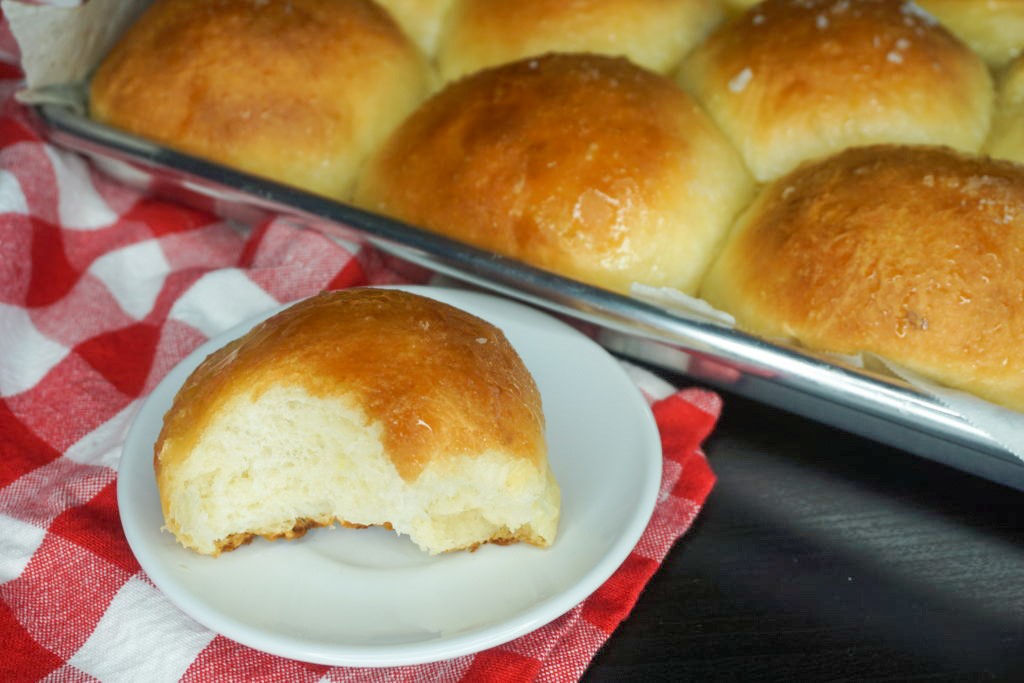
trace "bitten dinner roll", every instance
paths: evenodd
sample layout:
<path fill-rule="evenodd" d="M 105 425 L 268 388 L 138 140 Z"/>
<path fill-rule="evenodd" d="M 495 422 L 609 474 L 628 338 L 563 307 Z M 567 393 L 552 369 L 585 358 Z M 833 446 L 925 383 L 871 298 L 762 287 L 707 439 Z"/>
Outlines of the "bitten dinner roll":
<path fill-rule="evenodd" d="M 994 68 L 1000 68 L 1024 51 L 1024 3 L 1020 0 L 917 0 L 918 4 L 933 15 L 985 59 Z"/>
<path fill-rule="evenodd" d="M 231 550 L 257 536 L 293 538 L 318 525 L 383 526 L 405 535 L 429 553 L 476 548 L 479 544 L 525 542 L 544 547 L 555 541 L 561 493 L 548 464 L 541 397 L 527 368 L 498 328 L 464 311 L 426 297 L 396 290 L 355 289 L 322 294 L 294 304 L 209 356 L 188 378 L 167 414 L 155 448 L 155 469 L 166 526 L 185 547 L 210 556 Z"/>
<path fill-rule="evenodd" d="M 703 284 L 701 294 L 711 304 L 734 315 L 740 328 L 764 337 L 795 341 L 809 348 L 843 354 L 872 353 L 926 376 L 1021 412 L 1024 406 L 1024 166 L 968 155 L 940 147 L 876 146 L 849 150 L 821 162 L 807 165 L 767 186 L 739 221 Z"/>
<path fill-rule="evenodd" d="M 758 180 L 766 182 L 791 170 L 804 161 L 818 159 L 850 147 L 881 143 L 946 145 L 967 152 L 978 152 L 988 132 L 992 109 L 993 89 L 991 75 L 982 59 L 909 0 L 765 0 L 716 32 L 692 52 L 680 69 L 681 83 L 695 95 L 739 149 Z"/>
<path fill-rule="evenodd" d="M 1013 61 L 1005 70 L 1000 81 L 995 113 L 993 117 L 992 130 L 984 151 L 993 156 L 1008 159 L 1024 164 L 1024 54 Z"/>
<path fill-rule="evenodd" d="M 368 163 L 355 195 L 355 202 L 372 210 L 600 287 L 626 292 L 633 282 L 692 291 L 735 215 L 749 199 L 753 184 L 739 156 L 705 113 L 674 82 L 620 58 L 592 55 L 552 54 L 479 72 L 448 85 L 414 112 Z"/>
<path fill-rule="evenodd" d="M 358 167 L 372 149 L 428 92 L 431 74 L 425 59 L 385 11 L 369 0 L 157 0 L 124 35 L 100 65 L 90 84 L 90 114 L 101 122 L 217 162 L 338 199 L 347 199 Z"/>
<path fill-rule="evenodd" d="M 627 57 L 641 66 L 663 73 L 673 70 L 683 57 L 721 21 L 724 13 L 718 0 L 516 0 L 455 0 L 438 44 L 438 66 L 442 79 L 449 80 L 489 67 L 551 52 L 584 52 Z"/>

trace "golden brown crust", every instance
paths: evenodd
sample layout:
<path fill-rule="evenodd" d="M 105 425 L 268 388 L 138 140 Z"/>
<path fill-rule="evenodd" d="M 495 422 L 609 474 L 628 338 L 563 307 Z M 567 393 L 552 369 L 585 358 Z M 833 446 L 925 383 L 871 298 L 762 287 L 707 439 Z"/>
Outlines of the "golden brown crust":
<path fill-rule="evenodd" d="M 184 461 L 220 407 L 237 396 L 256 396 L 276 385 L 303 387 L 312 396 L 353 396 L 372 422 L 380 424 L 385 452 L 405 480 L 414 480 L 429 462 L 442 458 L 472 455 L 493 450 L 537 464 L 547 462 L 541 399 L 534 381 L 501 330 L 468 313 L 426 297 L 396 290 L 353 289 L 326 293 L 295 304 L 209 356 L 190 377 L 178 393 L 155 446 L 157 477 L 162 468 Z"/>
<path fill-rule="evenodd" d="M 346 197 L 359 164 L 383 136 L 426 95 L 429 83 L 427 63 L 384 10 L 367 0 L 219 0 L 156 0 L 102 62 L 91 83 L 90 111 L 97 120 L 185 151 L 310 190 L 340 198 Z"/>
<path fill-rule="evenodd" d="M 455 0 L 438 45 L 438 65 L 442 79 L 449 80 L 489 67 L 551 52 L 583 52 L 627 57 L 641 66 L 663 73 L 673 70 L 685 54 L 722 20 L 723 11 L 717 0 L 516 0 Z"/>
<path fill-rule="evenodd" d="M 741 219 L 702 286 L 702 296 L 718 307 L 734 314 L 741 328 L 763 336 L 795 339 L 809 348 L 849 354 L 869 351 L 933 378 L 1018 410 L 1024 409 L 1024 197 L 1024 166 L 960 154 L 945 148 L 880 146 L 850 150 L 823 162 L 808 165 L 769 185 Z"/>
<path fill-rule="evenodd" d="M 449 85 L 415 111 L 368 163 L 354 200 L 368 208 L 589 283 L 625 292 L 633 281 L 692 289 L 730 221 L 750 196 L 752 181 L 734 149 L 695 103 L 671 81 L 621 59 L 592 55 L 552 54 L 483 71 Z"/>
<path fill-rule="evenodd" d="M 316 520 L 308 518 L 299 518 L 291 530 L 281 533 L 269 533 L 263 534 L 246 532 L 232 534 L 218 543 L 215 550 L 211 555 L 218 556 L 224 552 L 229 552 L 250 543 L 259 537 L 269 541 L 280 540 L 291 540 L 302 538 L 311 529 L 330 527 L 336 524 L 347 528 L 368 529 L 367 525 L 350 523 L 342 520 L 337 520 L 333 518 Z M 385 523 L 380 526 L 391 530 L 390 523 Z"/>
<path fill-rule="evenodd" d="M 248 532 L 232 534 L 218 542 L 210 555 L 216 557 L 225 552 L 229 552 L 251 543 L 259 537 L 268 541 L 285 540 L 293 540 L 304 537 L 308 531 L 318 528 L 327 528 L 336 525 L 352 529 L 365 529 L 374 526 L 389 530 L 394 530 L 390 521 L 373 525 L 361 524 L 332 517 L 321 519 L 300 518 L 291 530 L 281 533 L 260 533 Z M 461 547 L 448 548 L 445 552 L 456 552 L 461 551 L 474 552 L 483 544 L 510 545 L 523 542 L 538 546 L 547 547 L 538 538 L 527 535 L 514 534 L 505 527 L 490 538 Z"/>
<path fill-rule="evenodd" d="M 695 94 L 738 148 L 759 180 L 767 181 L 793 169 L 802 161 L 824 157 L 848 147 L 880 143 L 941 144 L 972 152 L 978 151 L 987 133 L 992 104 L 992 81 L 984 62 L 938 23 L 906 0 L 765 0 L 719 30 L 692 53 L 679 73 L 683 84 Z"/>

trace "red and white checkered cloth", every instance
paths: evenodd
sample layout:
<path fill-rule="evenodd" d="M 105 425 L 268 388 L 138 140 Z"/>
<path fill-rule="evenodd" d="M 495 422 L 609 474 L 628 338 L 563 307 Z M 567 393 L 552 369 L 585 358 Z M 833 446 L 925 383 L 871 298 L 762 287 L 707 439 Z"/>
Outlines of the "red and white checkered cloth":
<path fill-rule="evenodd" d="M 115 495 L 116 473 L 123 436 L 141 402 L 173 365 L 207 338 L 270 307 L 330 288 L 409 281 L 377 254 L 365 248 L 354 253 L 312 231 L 300 230 L 279 219 L 246 231 L 206 213 L 138 195 L 96 173 L 84 160 L 42 142 L 11 97 L 18 68 L 0 64 L 0 221 L 0 646 L 0 681 L 196 681 L 573 680 L 581 675 L 594 655 L 628 613 L 671 546 L 690 526 L 715 481 L 699 446 L 715 424 L 721 406 L 717 395 L 701 390 L 675 391 L 637 368 L 628 368 L 651 401 L 664 446 L 664 476 L 655 514 L 638 545 L 615 575 L 580 605 L 541 629 L 494 649 L 440 663 L 390 669 L 345 669 L 304 663 L 261 653 L 211 632 L 181 613 L 149 581 L 128 547 L 120 525 Z"/>

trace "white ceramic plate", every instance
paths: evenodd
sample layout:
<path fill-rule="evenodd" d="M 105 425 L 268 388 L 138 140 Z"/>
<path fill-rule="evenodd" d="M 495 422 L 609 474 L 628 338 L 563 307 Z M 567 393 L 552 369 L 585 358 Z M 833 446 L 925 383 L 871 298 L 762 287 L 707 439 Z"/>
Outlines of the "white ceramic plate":
<path fill-rule="evenodd" d="M 166 410 L 186 377 L 208 354 L 246 331 L 256 320 L 234 328 L 204 344 L 170 372 L 145 401 L 127 437 L 119 470 L 118 501 L 126 538 L 144 570 L 169 599 L 198 622 L 223 635 L 260 650 L 303 661 L 346 666 L 395 666 L 447 659 L 499 645 L 550 622 L 584 600 L 614 572 L 636 544 L 653 511 L 661 476 L 661 448 L 656 426 L 642 396 L 618 363 L 595 343 L 568 326 L 531 308 L 492 296 L 453 289 L 407 287 L 413 291 L 453 304 L 493 323 L 503 330 L 539 384 L 548 426 L 549 458 L 563 495 L 559 535 L 551 548 L 485 545 L 475 552 L 427 556 L 406 538 L 384 529 L 318 529 L 293 542 L 260 540 L 214 559 L 181 548 L 170 533 L 161 531 L 163 522 L 152 464 L 153 448 Z"/>

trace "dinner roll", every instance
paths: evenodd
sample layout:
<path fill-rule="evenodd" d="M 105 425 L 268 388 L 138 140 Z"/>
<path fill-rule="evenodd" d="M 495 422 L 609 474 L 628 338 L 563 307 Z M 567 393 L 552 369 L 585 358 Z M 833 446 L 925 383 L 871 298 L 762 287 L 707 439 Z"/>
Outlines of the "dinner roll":
<path fill-rule="evenodd" d="M 1001 79 L 991 133 L 985 151 L 993 156 L 1012 160 L 1024 165 L 1024 54 L 1013 61 L 1004 72 Z"/>
<path fill-rule="evenodd" d="M 355 202 L 372 210 L 597 286 L 624 292 L 635 282 L 692 291 L 730 223 L 752 193 L 752 181 L 737 153 L 695 102 L 667 78 L 641 68 L 623 58 L 573 54 L 551 54 L 482 71 L 448 85 L 413 113 L 369 162 L 355 194 Z"/>
<path fill-rule="evenodd" d="M 377 0 L 378 3 L 388 10 L 403 30 L 409 35 L 425 54 L 432 57 L 435 52 L 438 38 L 444 19 L 453 0 Z"/>
<path fill-rule="evenodd" d="M 1024 166 L 960 153 L 942 147 L 876 146 L 848 150 L 821 162 L 809 164 L 767 186 L 741 218 L 701 287 L 701 296 L 715 306 L 734 315 L 740 328 L 764 337 L 794 340 L 808 348 L 844 354 L 873 353 L 935 380 L 1018 410 L 1024 410 L 1024 209 Z"/>
<path fill-rule="evenodd" d="M 1024 3 L 1020 0 L 917 0 L 919 5 L 934 16 L 982 56 L 993 68 L 1000 68 L 1024 51 Z"/>
<path fill-rule="evenodd" d="M 548 465 L 541 398 L 527 369 L 500 329 L 464 311 L 420 295 L 387 289 L 355 289 L 325 293 L 292 305 L 209 356 L 190 376 L 173 401 L 155 447 L 155 469 L 166 526 L 184 546 L 209 556 L 233 549 L 256 536 L 294 538 L 317 526 L 383 526 L 405 535 L 429 553 L 476 548 L 479 544 L 524 542 L 549 547 L 556 535 L 560 503 L 559 488 Z"/>
<path fill-rule="evenodd" d="M 971 152 L 979 151 L 988 131 L 992 107 L 992 80 L 986 65 L 976 54 L 908 0 L 766 0 L 721 29 L 690 54 L 680 71 L 681 82 L 699 99 L 739 149 L 758 180 L 766 181 L 788 172 L 805 160 L 820 158 L 849 147 L 879 143 L 940 144 Z"/>
<path fill-rule="evenodd" d="M 99 66 L 90 86 L 90 114 L 101 122 L 214 161 L 335 198 L 347 199 L 358 167 L 373 148 L 428 93 L 430 69 L 422 55 L 383 9 L 367 0 L 156 0 L 127 32 Z"/>
<path fill-rule="evenodd" d="M 502 0 L 454 0 L 438 49 L 438 67 L 443 79 L 449 80 L 489 67 L 549 52 L 581 52 L 625 56 L 641 66 L 665 73 L 676 67 L 683 56 L 721 20 L 723 12 L 718 0 L 519 0 L 513 3 Z"/>

